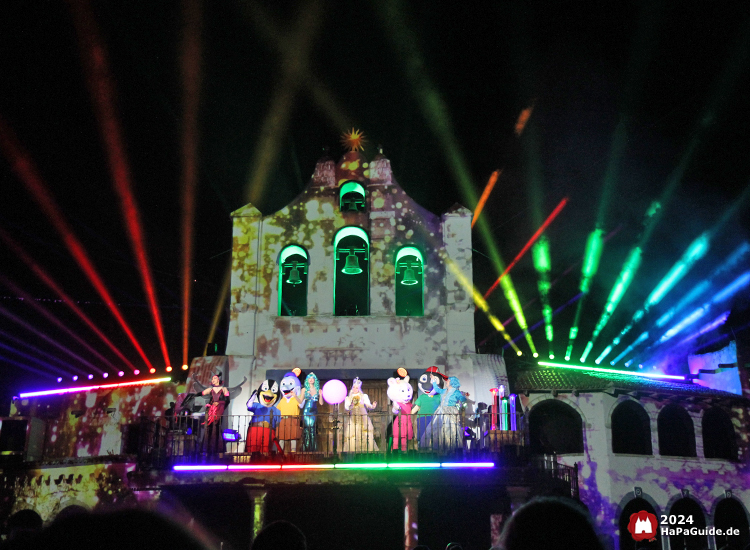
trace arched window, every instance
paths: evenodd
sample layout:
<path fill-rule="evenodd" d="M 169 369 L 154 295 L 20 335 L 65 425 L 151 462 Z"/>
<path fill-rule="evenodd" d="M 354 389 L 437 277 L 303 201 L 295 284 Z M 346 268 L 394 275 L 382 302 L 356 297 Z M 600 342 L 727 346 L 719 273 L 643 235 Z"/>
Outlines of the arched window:
<path fill-rule="evenodd" d="M 279 298 L 278 311 L 278 316 L 307 316 L 308 263 L 309 259 L 306 250 L 297 245 L 291 245 L 284 248 L 279 255 L 279 287 L 278 294 Z"/>
<path fill-rule="evenodd" d="M 702 428 L 704 452 L 706 458 L 717 458 L 729 460 L 737 460 L 737 453 L 736 434 L 729 415 L 724 411 L 717 407 L 712 407 L 705 411 L 702 420 Z"/>
<path fill-rule="evenodd" d="M 675 515 L 679 522 L 679 516 L 692 517 L 694 523 L 686 527 L 702 529 L 706 528 L 706 520 L 700 505 L 695 501 L 689 498 L 681 498 L 673 504 L 669 512 L 670 516 Z M 708 537 L 705 535 L 687 535 L 682 534 L 676 535 L 669 534 L 669 541 L 670 550 L 703 550 L 708 548 Z"/>
<path fill-rule="evenodd" d="M 632 515 L 644 511 L 655 515 L 658 523 L 659 517 L 651 504 L 643 498 L 638 497 L 629 501 L 624 508 L 619 519 L 619 532 L 620 550 L 637 550 L 635 549 L 661 550 L 661 546 L 660 533 L 658 528 L 654 525 L 656 541 L 651 542 L 648 540 L 644 540 L 636 542 L 628 530 L 628 526 Z"/>
<path fill-rule="evenodd" d="M 335 257 L 334 262 L 334 316 L 356 316 L 369 315 L 369 238 L 365 231 L 358 227 L 348 226 L 338 231 L 334 240 Z"/>
<path fill-rule="evenodd" d="M 612 436 L 612 452 L 617 453 L 624 453 L 644 455 L 652 455 L 650 424 L 648 415 L 641 405 L 633 401 L 625 401 L 616 407 L 612 414 L 611 422 Z"/>
<path fill-rule="evenodd" d="M 421 252 L 413 246 L 407 246 L 402 248 L 397 252 L 395 261 L 396 309 L 396 316 L 424 316 L 424 260 Z"/>
<path fill-rule="evenodd" d="M 339 192 L 339 199 L 340 211 L 345 212 L 361 212 L 365 211 L 366 205 L 365 196 L 365 189 L 360 183 L 353 181 L 348 181 L 341 186 Z"/>
<path fill-rule="evenodd" d="M 746 548 L 750 541 L 750 525 L 746 514 L 742 504 L 733 498 L 724 498 L 717 504 L 714 515 L 714 525 L 717 529 L 721 529 L 721 533 L 726 533 L 728 528 L 739 529 L 739 535 L 715 535 L 716 548 L 722 548 L 728 545 L 738 550 Z"/>
<path fill-rule="evenodd" d="M 691 418 L 685 409 L 678 405 L 674 404 L 669 404 L 662 409 L 657 419 L 659 446 L 660 454 L 664 456 L 688 456 L 692 457 L 696 456 L 696 450 L 694 428 L 693 423 Z"/>
<path fill-rule="evenodd" d="M 582 420 L 578 412 L 570 406 L 562 402 L 554 400 L 546 400 L 534 406 L 531 410 L 529 416 L 529 431 L 531 452 L 535 454 L 572 453 L 583 453 L 583 431 Z"/>

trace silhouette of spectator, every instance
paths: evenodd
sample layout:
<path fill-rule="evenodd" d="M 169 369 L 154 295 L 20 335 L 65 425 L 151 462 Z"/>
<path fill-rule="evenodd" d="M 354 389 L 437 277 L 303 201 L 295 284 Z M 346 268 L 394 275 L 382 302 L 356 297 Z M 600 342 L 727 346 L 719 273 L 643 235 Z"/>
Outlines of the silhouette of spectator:
<path fill-rule="evenodd" d="M 293 524 L 287 521 L 276 521 L 264 527 L 260 532 L 252 543 L 251 550 L 277 550 L 280 548 L 287 550 L 307 550 L 307 545 L 305 536 L 299 528 Z"/>
<path fill-rule="evenodd" d="M 548 497 L 533 500 L 518 509 L 508 521 L 501 536 L 500 546 L 505 550 L 550 550 L 574 548 L 581 550 L 603 550 L 603 546 L 599 539 L 594 525 L 585 509 L 570 499 Z"/>
<path fill-rule="evenodd" d="M 2 550 L 20 548 L 25 548 L 28 543 L 43 528 L 43 520 L 37 512 L 27 509 L 18 512 L 9 517 L 7 521 L 7 526 L 8 536 L 5 544 L 1 546 Z"/>
<path fill-rule="evenodd" d="M 209 546 L 200 542 L 181 526 L 159 515 L 141 510 L 125 510 L 107 514 L 87 513 L 75 514 L 55 521 L 40 533 L 27 548 L 37 550 L 162 550 L 166 548 L 178 548 L 182 550 L 207 550 Z"/>

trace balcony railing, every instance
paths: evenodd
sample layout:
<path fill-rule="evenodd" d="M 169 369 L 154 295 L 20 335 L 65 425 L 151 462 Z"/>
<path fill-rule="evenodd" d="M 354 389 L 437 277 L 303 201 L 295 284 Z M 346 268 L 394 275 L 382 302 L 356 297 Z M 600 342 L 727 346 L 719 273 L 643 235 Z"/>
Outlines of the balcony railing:
<path fill-rule="evenodd" d="M 246 415 L 221 417 L 221 421 L 207 424 L 204 416 L 143 417 L 138 428 L 138 458 L 142 468 L 168 468 L 175 464 L 224 461 L 239 463 L 311 463 L 389 460 L 392 456 L 427 461 L 440 457 L 474 459 L 502 454 L 506 463 L 517 463 L 526 459 L 525 433 L 521 421 L 518 430 L 493 430 L 490 416 L 486 414 L 465 418 L 460 415 L 395 415 L 388 413 L 371 413 L 366 416 L 335 413 L 268 418 Z"/>

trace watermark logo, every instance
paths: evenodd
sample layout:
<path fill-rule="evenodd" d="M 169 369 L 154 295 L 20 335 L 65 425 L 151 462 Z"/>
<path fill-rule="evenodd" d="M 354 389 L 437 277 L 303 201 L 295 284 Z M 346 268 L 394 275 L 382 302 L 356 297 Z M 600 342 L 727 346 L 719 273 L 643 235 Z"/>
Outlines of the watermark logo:
<path fill-rule="evenodd" d="M 651 541 L 655 540 L 658 527 L 657 516 L 644 510 L 640 511 L 640 512 L 632 514 L 627 528 L 632 537 L 636 541 L 646 540 Z"/>

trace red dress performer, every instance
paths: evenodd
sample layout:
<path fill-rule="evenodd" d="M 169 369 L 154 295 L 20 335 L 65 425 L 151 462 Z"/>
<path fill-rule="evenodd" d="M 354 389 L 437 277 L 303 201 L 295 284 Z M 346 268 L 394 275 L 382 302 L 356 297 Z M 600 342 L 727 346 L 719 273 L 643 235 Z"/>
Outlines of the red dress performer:
<path fill-rule="evenodd" d="M 226 405 L 229 399 L 229 390 L 222 385 L 221 375 L 218 373 L 212 376 L 211 383 L 211 387 L 205 389 L 200 393 L 204 396 L 209 395 L 206 411 L 205 421 L 206 429 L 204 440 L 204 452 L 211 454 L 218 452 L 224 452 L 222 434 L 222 419 Z"/>

